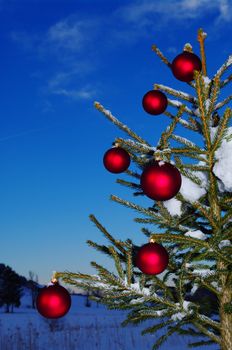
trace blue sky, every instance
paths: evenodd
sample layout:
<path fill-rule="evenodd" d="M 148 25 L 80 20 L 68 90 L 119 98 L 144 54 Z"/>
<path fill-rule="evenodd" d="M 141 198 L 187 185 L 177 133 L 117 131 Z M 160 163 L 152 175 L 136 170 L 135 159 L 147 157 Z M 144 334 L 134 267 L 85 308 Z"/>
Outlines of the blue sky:
<path fill-rule="evenodd" d="M 203 28 L 208 35 L 206 42 L 208 76 L 211 77 L 231 53 L 232 15 L 232 3 L 225 0 L 136 1 L 8 0 L 0 0 L 0 86 L 1 92 L 0 115 L 0 202 L 1 262 L 10 265 L 19 273 L 28 276 L 28 271 L 32 270 L 38 274 L 40 283 L 48 283 L 53 270 L 62 271 L 67 270 L 88 273 L 95 272 L 90 266 L 90 261 L 94 260 L 111 268 L 111 262 L 84 243 L 88 239 L 105 244 L 103 237 L 87 216 L 93 213 L 108 230 L 119 239 L 131 238 L 138 244 L 146 243 L 139 224 L 133 223 L 133 218 L 140 215 L 109 200 L 110 193 L 142 205 L 150 205 L 150 199 L 134 198 L 129 190 L 115 183 L 116 178 L 127 178 L 108 173 L 103 167 L 102 157 L 117 136 L 127 137 L 92 107 L 96 99 L 123 122 L 155 146 L 161 133 L 169 123 L 169 119 L 164 115 L 152 117 L 144 112 L 141 105 L 143 94 L 152 89 L 155 82 L 188 92 L 189 86 L 176 80 L 168 69 L 150 49 L 155 43 L 171 62 L 181 51 L 185 43 L 190 42 L 195 53 L 199 55 L 197 28 Z M 181 128 L 179 134 L 200 142 Z"/>

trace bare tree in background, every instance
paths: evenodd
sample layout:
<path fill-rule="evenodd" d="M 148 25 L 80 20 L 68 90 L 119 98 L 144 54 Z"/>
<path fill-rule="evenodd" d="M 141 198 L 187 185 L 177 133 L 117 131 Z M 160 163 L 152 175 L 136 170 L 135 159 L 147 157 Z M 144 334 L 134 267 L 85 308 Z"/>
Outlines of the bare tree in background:
<path fill-rule="evenodd" d="M 31 306 L 34 310 L 35 308 L 35 304 L 36 298 L 38 294 L 38 275 L 33 272 L 34 271 L 29 271 L 29 279 L 27 285 L 31 292 Z"/>

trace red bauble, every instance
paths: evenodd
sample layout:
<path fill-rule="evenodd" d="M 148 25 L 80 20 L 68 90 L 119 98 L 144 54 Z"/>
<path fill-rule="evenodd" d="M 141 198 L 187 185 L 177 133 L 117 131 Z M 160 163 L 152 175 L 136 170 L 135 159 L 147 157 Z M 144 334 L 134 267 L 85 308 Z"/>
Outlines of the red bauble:
<path fill-rule="evenodd" d="M 129 167 L 130 163 L 130 157 L 127 151 L 122 148 L 118 147 L 116 147 L 109 149 L 105 154 L 103 160 L 104 165 L 107 170 L 113 173 L 120 173 L 124 171 Z"/>
<path fill-rule="evenodd" d="M 47 318 L 59 318 L 63 316 L 69 311 L 71 304 L 71 299 L 70 295 L 66 289 L 60 285 L 59 284 L 55 284 L 47 287 L 42 288 L 40 291 L 36 300 L 36 304 L 38 312 L 43 316 Z"/>
<path fill-rule="evenodd" d="M 184 52 L 178 55 L 173 61 L 171 67 L 173 74 L 177 79 L 185 82 L 189 82 L 193 80 L 194 78 L 194 70 L 201 71 L 202 67 L 202 64 L 200 58 L 196 55 L 190 52 L 186 51 L 184 51 Z"/>
<path fill-rule="evenodd" d="M 160 201 L 168 200 L 175 196 L 178 192 L 181 186 L 181 175 L 179 171 L 176 167 L 169 163 L 162 161 L 155 161 L 146 167 L 141 176 L 140 181 L 141 186 L 143 191 L 145 195 L 152 199 Z"/>
<path fill-rule="evenodd" d="M 150 114 L 155 115 L 161 114 L 166 110 L 168 103 L 166 95 L 160 91 L 156 90 L 150 90 L 152 91 L 148 91 L 144 96 L 142 102 L 143 107 L 146 112 Z"/>
<path fill-rule="evenodd" d="M 142 246 L 139 250 L 136 256 L 136 265 L 143 273 L 151 275 L 156 274 L 154 275 L 159 274 L 165 270 L 167 268 L 169 260 L 169 256 L 165 248 L 161 245 L 157 243 L 150 242 Z"/>

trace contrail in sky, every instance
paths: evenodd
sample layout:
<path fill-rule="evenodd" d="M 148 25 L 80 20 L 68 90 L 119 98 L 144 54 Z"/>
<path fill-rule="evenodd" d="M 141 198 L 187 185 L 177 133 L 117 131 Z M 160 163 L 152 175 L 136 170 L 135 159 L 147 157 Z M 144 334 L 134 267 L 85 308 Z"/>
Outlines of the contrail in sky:
<path fill-rule="evenodd" d="M 41 131 L 50 129 L 51 128 L 55 126 L 53 125 L 52 127 L 40 128 L 35 129 L 31 129 L 23 131 L 22 132 L 7 136 L 0 138 L 0 142 L 12 139 L 23 136 L 33 133 Z"/>

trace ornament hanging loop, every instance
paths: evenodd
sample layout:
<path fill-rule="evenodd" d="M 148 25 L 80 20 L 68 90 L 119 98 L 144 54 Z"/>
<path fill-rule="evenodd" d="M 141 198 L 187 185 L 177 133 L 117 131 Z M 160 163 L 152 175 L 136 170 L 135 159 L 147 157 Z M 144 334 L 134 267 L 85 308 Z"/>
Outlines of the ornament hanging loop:
<path fill-rule="evenodd" d="M 59 284 L 58 277 L 58 275 L 56 271 L 53 271 L 53 274 L 51 280 L 50 280 L 52 284 Z"/>

